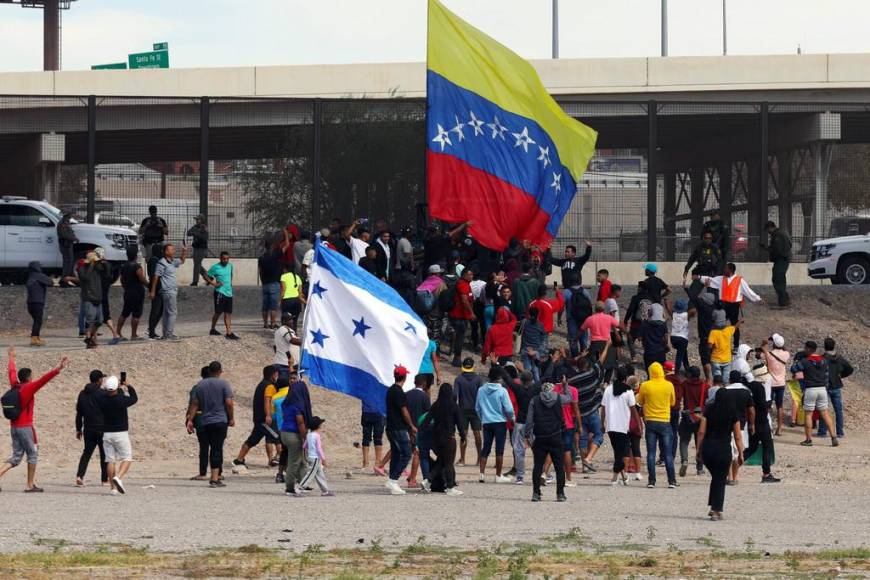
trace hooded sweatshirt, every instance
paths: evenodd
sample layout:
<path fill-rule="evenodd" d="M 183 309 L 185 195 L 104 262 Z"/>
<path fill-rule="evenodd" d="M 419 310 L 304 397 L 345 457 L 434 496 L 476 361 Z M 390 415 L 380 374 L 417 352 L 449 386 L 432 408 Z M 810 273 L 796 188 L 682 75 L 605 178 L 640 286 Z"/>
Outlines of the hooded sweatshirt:
<path fill-rule="evenodd" d="M 454 399 L 457 403 L 461 412 L 474 411 L 478 392 L 483 382 L 481 377 L 476 373 L 472 371 L 464 371 L 454 380 Z"/>
<path fill-rule="evenodd" d="M 637 398 L 637 403 L 642 407 L 645 420 L 650 421 L 669 422 L 671 408 L 676 404 L 676 397 L 674 387 L 670 382 L 666 380 L 662 365 L 656 362 L 650 365 L 649 370 L 650 379 L 641 384 Z"/>
<path fill-rule="evenodd" d="M 488 329 L 482 351 L 481 358 L 485 361 L 492 353 L 499 357 L 508 357 L 513 355 L 513 333 L 517 320 L 514 314 L 506 308 L 499 308 L 496 314 L 496 319 L 492 326 Z"/>
<path fill-rule="evenodd" d="M 101 393 L 101 387 L 92 383 L 88 383 L 79 394 L 77 398 L 75 424 L 77 434 L 86 431 L 102 433 L 104 420 L 102 411 L 97 400 Z"/>
<path fill-rule="evenodd" d="M 697 414 L 703 413 L 708 386 L 706 382 L 700 378 L 688 378 L 683 383 L 683 410 L 687 412 L 693 412 Z"/>
<path fill-rule="evenodd" d="M 52 280 L 42 272 L 41 262 L 33 261 L 28 264 L 29 274 L 26 284 L 27 294 L 27 304 L 44 304 L 46 300 L 46 288 L 53 285 Z"/>
<path fill-rule="evenodd" d="M 499 383 L 493 383 L 487 382 L 480 389 L 477 394 L 475 409 L 480 419 L 482 424 L 499 423 L 505 423 L 509 420 L 514 420 L 514 408 L 511 402 L 507 389 Z"/>
<path fill-rule="evenodd" d="M 570 395 L 560 395 L 552 390 L 547 390 L 534 397 L 530 402 L 523 431 L 524 435 L 528 438 L 561 436 L 564 426 L 562 405 L 571 403 Z"/>
<path fill-rule="evenodd" d="M 737 352 L 732 361 L 731 371 L 739 371 L 744 379 L 748 382 L 755 380 L 752 371 L 751 367 L 747 359 L 747 355 L 752 349 L 751 347 L 745 344 L 740 344 Z"/>

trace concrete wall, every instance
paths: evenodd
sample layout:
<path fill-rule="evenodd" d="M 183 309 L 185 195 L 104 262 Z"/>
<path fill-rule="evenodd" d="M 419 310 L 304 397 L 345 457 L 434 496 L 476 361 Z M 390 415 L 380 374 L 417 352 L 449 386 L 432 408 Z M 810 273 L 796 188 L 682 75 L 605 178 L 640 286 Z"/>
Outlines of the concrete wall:
<path fill-rule="evenodd" d="M 660 58 L 570 59 L 532 61 L 552 94 L 566 96 L 605 95 L 668 95 L 674 99 L 685 93 L 696 99 L 698 95 L 745 94 L 755 98 L 797 93 L 806 98 L 831 98 L 825 91 L 846 91 L 850 100 L 870 98 L 870 54 L 816 54 L 810 55 L 672 57 Z M 425 95 L 425 65 L 421 63 L 374 64 L 119 70 L 0 73 L 0 95 L 69 95 L 202 96 L 362 97 L 420 97 Z"/>
<path fill-rule="evenodd" d="M 600 269 L 609 269 L 611 281 L 626 287 L 634 285 L 644 277 L 644 262 L 596 262 L 590 261 L 584 269 L 584 282 L 588 285 L 593 284 L 595 273 Z M 767 286 L 771 285 L 771 265 L 767 263 L 739 263 L 737 272 L 745 278 L 750 285 Z M 242 286 L 259 284 L 256 259 L 234 259 L 234 284 Z M 659 276 L 673 287 L 681 285 L 684 262 L 658 262 Z M 828 284 L 830 282 L 810 279 L 807 275 L 806 264 L 792 264 L 788 274 L 788 283 L 794 285 L 815 285 Z M 183 285 L 189 284 L 192 279 L 192 260 L 188 260 L 178 273 L 179 283 Z M 562 279 L 558 269 L 550 279 L 550 283 Z M 218 260 L 213 259 L 203 262 L 206 269 Z"/>

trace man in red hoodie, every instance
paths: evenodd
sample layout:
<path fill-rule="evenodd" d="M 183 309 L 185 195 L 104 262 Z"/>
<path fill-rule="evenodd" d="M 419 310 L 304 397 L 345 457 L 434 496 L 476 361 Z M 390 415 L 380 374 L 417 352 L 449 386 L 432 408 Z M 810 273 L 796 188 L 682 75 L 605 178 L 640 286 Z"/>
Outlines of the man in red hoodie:
<path fill-rule="evenodd" d="M 487 359 L 492 356 L 498 364 L 503 365 L 507 362 L 512 360 L 514 347 L 513 332 L 517 322 L 516 316 L 506 307 L 500 307 L 497 311 L 493 325 L 488 330 L 485 339 L 481 355 L 481 363 L 486 364 Z"/>
<path fill-rule="evenodd" d="M 0 479 L 8 471 L 19 464 L 26 452 L 27 458 L 27 480 L 26 493 L 42 492 L 44 490 L 35 485 L 35 475 L 38 456 L 37 445 L 38 441 L 33 424 L 34 404 L 36 392 L 57 375 L 68 363 L 68 358 L 64 356 L 58 367 L 50 371 L 37 380 L 31 382 L 32 373 L 29 368 L 16 369 L 14 347 L 10 347 L 8 351 L 9 360 L 8 365 L 9 378 L 12 390 L 17 391 L 19 403 L 11 412 L 18 412 L 18 416 L 11 420 L 12 455 L 0 468 Z"/>

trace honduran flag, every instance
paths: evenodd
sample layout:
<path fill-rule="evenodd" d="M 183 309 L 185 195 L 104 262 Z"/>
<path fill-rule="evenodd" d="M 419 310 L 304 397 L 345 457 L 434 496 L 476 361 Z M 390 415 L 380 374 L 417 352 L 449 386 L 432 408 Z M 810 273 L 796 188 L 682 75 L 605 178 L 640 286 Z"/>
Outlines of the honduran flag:
<path fill-rule="evenodd" d="M 547 246 L 555 237 L 577 191 L 577 185 L 594 151 L 597 134 L 594 130 L 569 117 L 549 95 L 534 69 L 528 62 L 450 12 L 437 0 L 429 0 L 427 87 L 427 128 L 428 196 L 431 216 L 450 222 L 473 221 L 470 234 L 485 247 L 502 251 L 513 238 Z"/>
<path fill-rule="evenodd" d="M 393 380 L 394 368 L 400 365 L 408 368 L 410 381 L 416 375 L 429 343 L 426 325 L 395 290 L 334 250 L 317 243 L 309 277 L 310 289 L 305 313 L 301 368 L 307 373 L 313 384 L 356 397 L 382 414 L 386 414 L 386 393 Z"/>

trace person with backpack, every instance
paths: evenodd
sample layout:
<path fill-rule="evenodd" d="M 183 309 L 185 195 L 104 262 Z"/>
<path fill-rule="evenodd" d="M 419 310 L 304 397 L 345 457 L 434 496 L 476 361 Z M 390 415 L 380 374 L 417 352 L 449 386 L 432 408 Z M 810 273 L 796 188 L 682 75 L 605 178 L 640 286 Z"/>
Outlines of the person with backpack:
<path fill-rule="evenodd" d="M 33 420 L 36 393 L 63 370 L 69 363 L 68 357 L 63 357 L 59 365 L 35 381 L 31 381 L 32 371 L 28 368 L 16 369 L 15 348 L 11 346 L 8 350 L 8 371 L 11 388 L 0 397 L 4 417 L 10 421 L 10 430 L 12 442 L 12 454 L 0 467 L 0 479 L 10 470 L 19 465 L 24 455 L 27 454 L 27 484 L 24 493 L 36 493 L 44 491 L 35 484 L 36 467 L 38 461 L 37 438 Z"/>
<path fill-rule="evenodd" d="M 585 349 L 588 343 L 586 331 L 581 329 L 587 319 L 593 315 L 593 307 L 589 293 L 585 289 L 581 287 L 578 280 L 574 278 L 571 283 L 570 292 L 570 297 L 566 299 L 567 321 L 567 332 L 569 351 L 572 357 L 576 357 L 582 349 Z"/>
<path fill-rule="evenodd" d="M 84 479 L 88 465 L 95 449 L 99 449 L 101 474 L 101 481 L 104 485 L 108 483 L 108 477 L 106 457 L 103 442 L 103 426 L 104 420 L 102 411 L 99 406 L 97 399 L 101 394 L 103 381 L 106 376 L 99 370 L 92 370 L 87 383 L 77 397 L 75 423 L 77 440 L 84 442 L 84 448 L 79 461 L 75 484 L 77 488 L 85 486 Z"/>
<path fill-rule="evenodd" d="M 836 352 L 836 344 L 833 338 L 827 337 L 824 341 L 824 357 L 828 363 L 828 383 L 827 392 L 831 407 L 833 407 L 835 417 L 836 437 L 840 438 L 844 437 L 844 421 L 842 397 L 841 393 L 843 385 L 842 379 L 848 377 L 853 374 L 854 370 L 852 366 L 846 359 Z M 827 437 L 828 433 L 825 422 L 820 422 L 817 433 L 818 437 Z"/>

